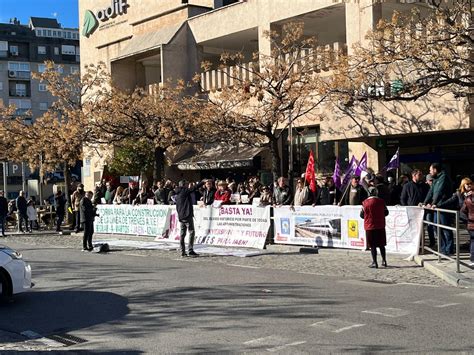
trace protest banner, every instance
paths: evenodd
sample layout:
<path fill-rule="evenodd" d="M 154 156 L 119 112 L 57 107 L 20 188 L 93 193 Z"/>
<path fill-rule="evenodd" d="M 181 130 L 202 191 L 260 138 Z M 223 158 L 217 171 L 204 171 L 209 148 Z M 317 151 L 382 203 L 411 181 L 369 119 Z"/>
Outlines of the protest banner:
<path fill-rule="evenodd" d="M 292 209 L 288 207 L 274 208 L 275 243 L 284 244 L 304 245 L 356 249 L 364 249 L 366 244 L 363 221 L 360 217 L 361 206 L 303 206 Z M 418 254 L 423 216 L 423 209 L 416 207 L 388 207 L 389 214 L 386 218 L 387 246 L 387 252 L 414 255 Z"/>
<path fill-rule="evenodd" d="M 95 229 L 96 233 L 113 234 L 122 234 L 146 236 L 160 236 L 167 232 L 169 228 L 169 219 L 170 211 L 169 206 L 155 205 L 142 205 L 138 206 L 126 205 L 98 205 L 98 213 L 100 217 L 96 218 L 95 225 Z"/>
<path fill-rule="evenodd" d="M 270 207 L 258 207 L 250 205 L 224 205 L 218 208 L 210 206 L 202 207 L 194 206 L 195 226 L 195 244 L 219 246 L 255 248 L 263 249 L 270 225 Z M 157 237 L 155 240 L 165 240 L 179 242 L 179 223 L 175 208 L 170 213 L 169 231 L 162 236 Z"/>

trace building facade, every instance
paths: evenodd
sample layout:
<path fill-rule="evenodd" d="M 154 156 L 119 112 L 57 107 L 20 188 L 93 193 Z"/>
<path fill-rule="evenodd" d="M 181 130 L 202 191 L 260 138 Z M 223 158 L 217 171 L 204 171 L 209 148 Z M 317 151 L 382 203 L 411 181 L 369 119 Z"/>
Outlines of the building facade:
<path fill-rule="evenodd" d="M 57 66 L 57 70 L 66 75 L 79 72 L 80 68 L 79 33 L 78 29 L 63 28 L 55 19 L 31 17 L 28 24 L 22 24 L 16 19 L 11 19 L 9 23 L 0 23 L 0 105 L 14 105 L 19 115 L 24 117 L 25 122 L 31 122 L 45 113 L 54 101 L 53 96 L 47 91 L 46 84 L 32 78 L 32 72 L 42 73 L 46 67 L 44 62 L 49 60 L 54 61 Z M 10 163 L 11 167 L 8 172 L 7 182 L 9 197 L 13 197 L 22 187 L 22 180 L 31 178 L 28 167 L 18 168 L 22 164 Z"/>
<path fill-rule="evenodd" d="M 320 45 L 351 51 L 353 43 L 364 42 L 367 31 L 373 29 L 381 18 L 390 18 L 394 11 L 409 12 L 416 5 L 423 11 L 427 11 L 423 4 L 397 1 L 374 2 L 370 0 L 362 0 L 355 2 L 341 2 L 329 0 L 243 0 L 239 1 L 197 0 L 170 0 L 166 1 L 144 0 L 137 2 L 128 0 L 79 0 L 81 34 L 81 66 L 102 61 L 106 63 L 116 84 L 125 89 L 151 86 L 172 79 L 191 80 L 196 73 L 201 73 L 201 62 L 217 63 L 222 52 L 240 51 L 250 60 L 253 52 L 270 53 L 271 45 L 264 32 L 271 30 L 278 30 L 286 23 L 294 21 L 304 22 L 305 34 L 317 37 Z M 293 136 L 294 172 L 304 171 L 309 150 L 316 151 L 317 171 L 331 173 L 337 156 L 344 163 L 353 153 L 358 159 L 367 151 L 370 167 L 377 171 L 383 167 L 399 146 L 403 162 L 409 166 L 425 169 L 430 161 L 444 161 L 453 174 L 465 174 L 474 172 L 474 162 L 472 158 L 474 120 L 468 101 L 447 95 L 441 99 L 428 97 L 417 102 L 384 108 L 380 113 L 380 120 L 386 122 L 383 132 L 378 128 L 363 134 L 350 128 L 350 120 L 335 117 L 322 106 L 317 119 L 303 119 L 297 122 Z M 220 165 L 210 157 L 201 162 L 189 156 L 176 157 L 168 173 L 172 175 L 201 177 L 199 169 L 230 170 L 229 164 Z M 268 170 L 269 162 L 263 151 L 253 151 L 245 155 L 237 149 L 235 154 L 240 160 L 236 166 L 256 164 L 259 171 Z M 89 186 L 100 180 L 105 163 L 94 158 L 84 161 L 85 182 Z M 220 69 L 202 74 L 202 88 L 211 93 L 227 83 Z M 284 135 L 280 146 L 283 162 L 282 175 L 288 171 L 288 135 Z M 417 124 L 419 118 L 431 123 L 423 127 Z"/>

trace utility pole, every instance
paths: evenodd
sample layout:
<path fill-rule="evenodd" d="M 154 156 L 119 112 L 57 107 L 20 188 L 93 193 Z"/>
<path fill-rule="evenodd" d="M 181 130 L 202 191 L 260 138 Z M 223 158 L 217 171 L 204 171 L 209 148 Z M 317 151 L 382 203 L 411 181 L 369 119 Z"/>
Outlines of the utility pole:
<path fill-rule="evenodd" d="M 3 163 L 2 161 L 3 167 L 3 174 L 4 192 L 4 196 L 8 199 L 7 181 L 7 177 L 8 161 L 4 161 Z"/>
<path fill-rule="evenodd" d="M 26 184 L 26 177 L 25 164 L 23 161 L 21 164 L 22 183 L 22 190 L 26 192 L 27 189 Z"/>

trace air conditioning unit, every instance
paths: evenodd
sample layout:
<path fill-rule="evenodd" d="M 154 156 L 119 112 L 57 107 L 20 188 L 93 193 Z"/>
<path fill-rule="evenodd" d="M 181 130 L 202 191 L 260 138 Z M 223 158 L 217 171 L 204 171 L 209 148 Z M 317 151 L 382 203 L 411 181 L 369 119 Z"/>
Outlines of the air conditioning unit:
<path fill-rule="evenodd" d="M 17 76 L 17 72 L 15 71 L 9 70 L 8 72 L 8 76 L 11 78 L 16 78 Z"/>

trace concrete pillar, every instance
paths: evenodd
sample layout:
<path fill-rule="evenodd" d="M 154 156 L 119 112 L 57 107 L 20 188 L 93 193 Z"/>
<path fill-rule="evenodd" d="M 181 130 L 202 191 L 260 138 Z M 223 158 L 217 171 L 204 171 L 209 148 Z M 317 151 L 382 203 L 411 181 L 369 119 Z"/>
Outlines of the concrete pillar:
<path fill-rule="evenodd" d="M 269 38 L 265 35 L 266 31 L 270 31 L 271 27 L 270 23 L 264 23 L 258 27 L 258 37 L 259 53 L 263 55 L 268 56 L 271 54 L 271 42 Z"/>
<path fill-rule="evenodd" d="M 361 0 L 357 2 L 349 2 L 345 4 L 346 14 L 346 38 L 349 54 L 353 53 L 352 47 L 354 44 L 359 42 L 363 44 L 366 43 L 365 36 L 369 30 L 374 30 L 378 22 L 382 17 L 382 3 L 376 3 L 371 0 Z"/>

